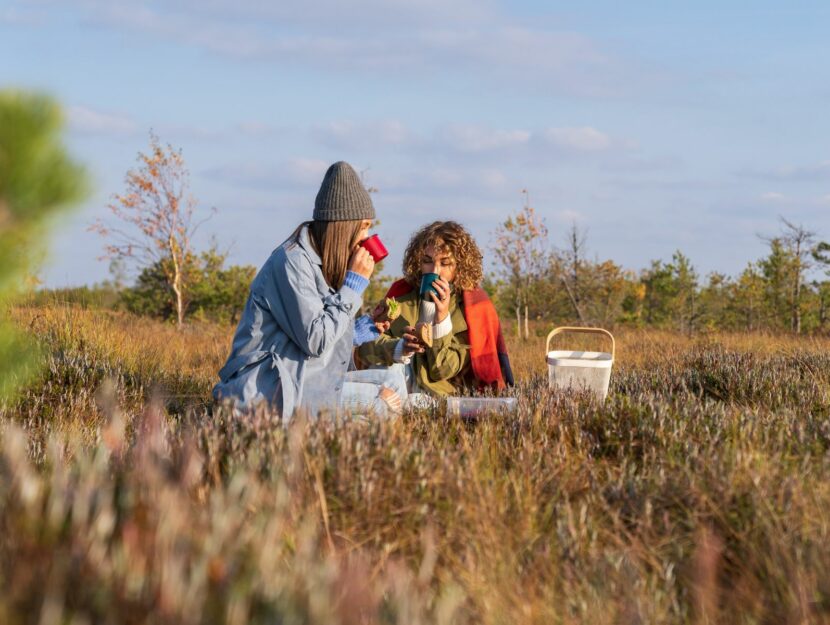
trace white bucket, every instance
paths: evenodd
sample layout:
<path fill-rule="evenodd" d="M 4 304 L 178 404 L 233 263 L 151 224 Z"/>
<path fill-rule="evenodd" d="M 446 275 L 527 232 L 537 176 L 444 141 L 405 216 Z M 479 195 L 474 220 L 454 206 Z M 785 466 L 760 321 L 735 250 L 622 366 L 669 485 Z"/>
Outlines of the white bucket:
<path fill-rule="evenodd" d="M 549 333 L 546 343 L 546 349 L 550 388 L 582 390 L 593 392 L 601 401 L 607 396 L 615 353 L 615 341 L 613 335 L 606 330 L 599 328 L 561 327 L 555 329 Z M 566 333 L 584 333 L 601 334 L 607 336 L 611 342 L 611 352 L 576 351 L 572 350 L 550 350 L 550 342 L 556 335 Z"/>

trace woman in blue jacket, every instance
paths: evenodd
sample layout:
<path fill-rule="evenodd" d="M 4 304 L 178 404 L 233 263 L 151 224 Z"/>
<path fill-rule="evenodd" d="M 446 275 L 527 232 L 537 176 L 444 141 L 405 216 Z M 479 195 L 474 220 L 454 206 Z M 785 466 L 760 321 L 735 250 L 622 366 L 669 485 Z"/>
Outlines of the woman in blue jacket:
<path fill-rule="evenodd" d="M 228 360 L 219 373 L 220 381 L 212 390 L 216 400 L 233 399 L 236 407 L 246 411 L 264 402 L 278 410 L 285 422 L 300 408 L 314 416 L 322 409 L 334 410 L 343 405 L 343 393 L 346 375 L 351 358 L 355 316 L 362 304 L 362 297 L 374 268 L 374 261 L 367 251 L 358 245 L 366 236 L 376 216 L 372 201 L 353 168 L 341 160 L 328 169 L 316 198 L 312 221 L 301 224 L 294 233 L 274 251 L 253 280 L 249 296 L 234 337 Z M 400 404 L 391 382 L 388 387 L 377 384 L 377 407 Z"/>

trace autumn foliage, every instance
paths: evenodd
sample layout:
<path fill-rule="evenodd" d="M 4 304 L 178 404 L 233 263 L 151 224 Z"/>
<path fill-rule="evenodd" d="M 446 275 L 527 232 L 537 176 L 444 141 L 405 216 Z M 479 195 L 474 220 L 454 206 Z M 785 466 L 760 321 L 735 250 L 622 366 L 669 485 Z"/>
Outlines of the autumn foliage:
<path fill-rule="evenodd" d="M 113 197 L 109 207 L 115 223 L 98 220 L 91 228 L 107 239 L 106 257 L 133 261 L 141 268 L 158 265 L 162 267 L 166 281 L 172 293 L 172 302 L 179 326 L 183 325 L 186 307 L 188 283 L 187 261 L 192 255 L 192 240 L 201 222 L 194 222 L 196 201 L 189 191 L 189 174 L 180 149 L 176 150 L 170 144 L 162 145 L 157 135 L 151 132 L 149 153 L 138 153 L 138 166 L 127 173 L 125 181 L 126 191 Z"/>
<path fill-rule="evenodd" d="M 574 223 L 569 228 L 550 233 L 542 217 L 528 202 L 526 192 L 524 206 L 501 223 L 494 232 L 491 248 L 495 274 L 487 286 L 497 303 L 504 320 L 516 317 L 516 336 L 528 337 L 529 321 L 543 322 L 546 326 L 579 324 L 612 327 L 628 326 L 673 329 L 689 335 L 720 330 L 791 332 L 797 334 L 812 332 L 826 333 L 830 328 L 830 244 L 818 241 L 815 233 L 782 218 L 779 234 L 762 238 L 768 249 L 766 256 L 748 264 L 742 272 L 734 277 L 716 271 L 702 277 L 689 257 L 677 250 L 669 261 L 655 260 L 639 271 L 624 268 L 613 260 L 589 255 L 586 231 Z"/>

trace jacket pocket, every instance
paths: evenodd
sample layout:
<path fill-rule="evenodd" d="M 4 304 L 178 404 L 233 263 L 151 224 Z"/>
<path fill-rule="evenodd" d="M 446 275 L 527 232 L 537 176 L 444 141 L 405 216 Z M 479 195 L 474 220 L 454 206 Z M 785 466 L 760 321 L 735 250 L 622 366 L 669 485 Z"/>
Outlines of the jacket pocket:
<path fill-rule="evenodd" d="M 230 359 L 222 368 L 218 374 L 222 382 L 225 383 L 245 368 L 259 363 L 270 357 L 272 353 L 268 351 L 260 350 L 245 353 Z"/>

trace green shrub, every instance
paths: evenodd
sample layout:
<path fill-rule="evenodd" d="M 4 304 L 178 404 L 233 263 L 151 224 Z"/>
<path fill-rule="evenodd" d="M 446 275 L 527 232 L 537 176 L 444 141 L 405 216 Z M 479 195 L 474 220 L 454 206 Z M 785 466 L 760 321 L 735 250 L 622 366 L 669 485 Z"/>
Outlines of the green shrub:
<path fill-rule="evenodd" d="M 49 218 L 72 203 L 81 199 L 85 193 L 86 178 L 83 169 L 69 157 L 62 144 L 63 117 L 59 106 L 47 96 L 12 90 L 0 90 L 0 399 L 7 397 L 34 363 L 33 351 L 7 321 L 9 303 L 19 292 L 35 263 L 40 260 L 45 248 L 44 242 Z"/>
<path fill-rule="evenodd" d="M 257 271 L 253 266 L 235 266 L 225 267 L 226 255 L 212 248 L 198 256 L 192 256 L 186 270 L 187 274 L 185 298 L 186 304 L 186 317 L 195 320 L 207 320 L 225 323 L 236 323 L 247 299 L 251 282 Z M 164 270 L 164 261 L 160 261 L 142 270 L 133 286 L 124 290 L 121 295 L 121 300 L 126 309 L 136 314 L 175 321 L 176 313 L 174 305 L 175 299 Z"/>

